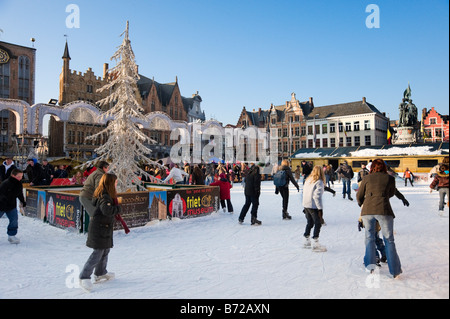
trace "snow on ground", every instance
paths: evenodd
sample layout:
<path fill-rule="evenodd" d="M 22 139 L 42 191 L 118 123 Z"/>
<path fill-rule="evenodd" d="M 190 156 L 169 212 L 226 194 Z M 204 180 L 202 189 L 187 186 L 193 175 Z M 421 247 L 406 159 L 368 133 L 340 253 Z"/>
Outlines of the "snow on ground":
<path fill-rule="evenodd" d="M 404 273 L 397 279 L 390 278 L 386 263 L 373 276 L 366 273 L 362 264 L 364 251 L 364 231 L 358 232 L 357 221 L 360 210 L 356 202 L 341 198 L 342 184 L 335 184 L 336 198 L 329 193 L 324 194 L 324 215 L 327 225 L 322 228 L 320 240 L 329 250 L 325 253 L 317 253 L 302 248 L 302 236 L 306 221 L 302 212 L 301 196 L 292 185 L 289 210 L 294 219 L 287 221 L 281 219 L 281 196 L 275 195 L 272 181 L 263 182 L 258 216 L 263 226 L 250 226 L 250 212 L 242 226 L 236 220 L 244 201 L 243 188 L 237 183 L 232 190 L 232 200 L 235 210 L 234 214 L 219 212 L 206 217 L 158 222 L 153 225 L 132 229 L 128 236 L 122 231 L 115 232 L 115 245 L 110 254 L 108 270 L 116 273 L 116 280 L 96 285 L 90 294 L 74 287 L 74 278 L 92 251 L 85 246 L 86 235 L 52 227 L 40 221 L 20 216 L 18 237 L 22 240 L 19 245 L 8 244 L 6 233 L 7 217 L 0 218 L 0 298 L 50 298 L 95 299 L 106 298 L 227 299 L 356 298 L 449 298 L 449 207 L 445 207 L 445 217 L 438 216 L 438 192 L 430 194 L 428 184 L 404 187 L 402 181 L 398 179 L 397 186 L 410 202 L 410 207 L 404 207 L 401 201 L 393 197 L 391 201 L 395 214 L 395 238 Z"/>

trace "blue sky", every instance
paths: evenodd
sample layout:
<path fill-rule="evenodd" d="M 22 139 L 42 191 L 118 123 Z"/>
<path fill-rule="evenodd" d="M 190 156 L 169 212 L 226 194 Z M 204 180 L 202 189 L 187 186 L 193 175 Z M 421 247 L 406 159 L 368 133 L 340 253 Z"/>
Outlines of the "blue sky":
<path fill-rule="evenodd" d="M 37 50 L 36 103 L 46 103 L 51 98 L 58 98 L 62 56 L 67 34 L 71 58 L 70 69 L 85 72 L 90 66 L 99 77 L 105 62 L 112 64 L 110 58 L 122 40 L 119 36 L 124 31 L 126 20 L 130 20 L 130 37 L 140 73 L 162 83 L 173 82 L 177 75 L 182 95 L 188 97 L 198 90 L 203 100 L 202 106 L 208 119 L 213 117 L 225 124 L 236 124 L 244 105 L 249 110 L 260 108 L 268 109 L 271 104 L 282 105 L 294 91 L 301 102 L 313 97 L 316 107 L 360 100 L 364 97 L 392 119 L 398 119 L 398 106 L 409 82 L 412 90 L 412 98 L 418 109 L 435 107 L 441 114 L 448 114 L 449 98 L 449 0 L 420 1 L 348 0 L 344 1 L 322 0 L 311 1 L 285 0 L 270 1 L 262 0 L 133 0 L 129 1 L 77 0 L 0 0 L 0 40 L 26 46 L 32 46 L 30 38 L 36 38 L 34 46 Z M 373 13 L 365 11 L 368 4 L 376 4 L 379 9 L 380 28 L 366 28 L 366 18 Z M 80 28 L 68 28 L 65 21 L 70 14 L 65 8 L 71 3 L 79 7 Z"/>

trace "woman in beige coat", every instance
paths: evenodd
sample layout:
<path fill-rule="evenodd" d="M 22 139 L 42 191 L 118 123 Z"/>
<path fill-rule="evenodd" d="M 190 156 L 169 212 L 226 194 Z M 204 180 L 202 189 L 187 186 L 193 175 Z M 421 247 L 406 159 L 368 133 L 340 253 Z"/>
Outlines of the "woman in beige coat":
<path fill-rule="evenodd" d="M 365 226 L 365 241 L 366 249 L 364 258 L 364 262 L 366 269 L 373 271 L 376 260 L 376 247 L 375 243 L 376 237 L 376 221 L 380 225 L 386 249 L 386 255 L 390 273 L 394 278 L 402 273 L 400 260 L 397 253 L 394 238 L 393 221 L 395 217 L 389 199 L 395 195 L 396 188 L 394 177 L 387 173 L 387 167 L 385 163 L 382 159 L 375 159 L 371 166 L 370 174 L 364 177 L 362 181 L 356 196 L 357 197 L 358 205 L 362 207 L 361 215 Z"/>

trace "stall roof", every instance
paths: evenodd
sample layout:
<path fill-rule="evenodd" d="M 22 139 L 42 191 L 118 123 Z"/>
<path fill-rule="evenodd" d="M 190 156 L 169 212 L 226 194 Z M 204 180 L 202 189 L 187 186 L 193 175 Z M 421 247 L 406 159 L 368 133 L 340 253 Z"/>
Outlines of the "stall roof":
<path fill-rule="evenodd" d="M 388 145 L 370 146 L 348 147 L 326 148 L 308 148 L 299 150 L 291 156 L 291 159 L 313 158 L 344 157 L 364 157 L 387 156 L 427 155 L 449 155 L 449 142 L 444 143 L 438 142 L 440 143 L 414 144 Z"/>

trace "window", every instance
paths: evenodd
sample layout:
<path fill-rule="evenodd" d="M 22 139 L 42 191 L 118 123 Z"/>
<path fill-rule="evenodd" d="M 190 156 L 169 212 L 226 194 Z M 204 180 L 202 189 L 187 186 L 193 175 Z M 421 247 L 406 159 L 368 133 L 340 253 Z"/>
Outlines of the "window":
<path fill-rule="evenodd" d="M 327 138 L 323 138 L 322 141 L 322 147 L 328 147 L 328 139 Z"/>
<path fill-rule="evenodd" d="M 343 145 L 343 137 L 340 137 L 339 140 L 339 147 L 342 147 Z"/>
<path fill-rule="evenodd" d="M 303 126 L 301 128 L 301 135 L 304 136 L 306 135 L 306 128 L 307 127 Z"/>
<path fill-rule="evenodd" d="M 352 130 L 352 126 L 351 123 L 347 122 L 346 124 L 345 122 L 345 130 L 346 132 L 350 132 Z"/>
<path fill-rule="evenodd" d="M 295 151 L 297 151 L 300 147 L 300 143 L 297 139 L 297 141 L 295 141 Z"/>
<path fill-rule="evenodd" d="M 313 133 L 313 126 L 308 126 L 308 135 L 312 135 Z"/>
<path fill-rule="evenodd" d="M 366 130 L 370 130 L 370 121 L 369 120 L 365 120 L 364 123 L 364 129 Z"/>
<path fill-rule="evenodd" d="M 330 147 L 336 147 L 336 145 L 335 138 L 330 138 Z"/>
<path fill-rule="evenodd" d="M 336 129 L 335 127 L 335 123 L 331 123 L 330 126 L 330 133 L 335 133 Z"/>
<path fill-rule="evenodd" d="M 0 64 L 0 98 L 9 98 L 10 96 L 9 82 L 10 72 L 10 64 L 9 62 L 5 64 Z"/>
<path fill-rule="evenodd" d="M 417 165 L 417 167 L 422 167 L 431 168 L 437 165 L 438 165 L 438 160 L 418 160 Z"/>
<path fill-rule="evenodd" d="M 436 118 L 430 118 L 429 123 L 431 125 L 437 124 Z"/>
<path fill-rule="evenodd" d="M 346 146 L 351 146 L 351 142 L 352 138 L 350 137 L 346 137 Z"/>
<path fill-rule="evenodd" d="M 313 148 L 313 140 L 312 139 L 308 139 L 308 148 Z"/>
<path fill-rule="evenodd" d="M 295 116 L 295 122 L 299 122 L 300 121 L 300 117 L 298 116 L 299 115 Z"/>
<path fill-rule="evenodd" d="M 354 139 L 354 146 L 360 146 L 360 137 L 359 136 L 355 136 Z"/>
<path fill-rule="evenodd" d="M 18 76 L 19 84 L 18 96 L 20 100 L 21 99 L 27 100 L 30 96 L 30 61 L 28 57 L 24 56 L 20 56 L 19 59 L 19 78 Z"/>
<path fill-rule="evenodd" d="M 365 138 L 365 144 L 366 146 L 370 146 L 371 144 L 371 137 L 370 135 L 366 135 Z"/>
<path fill-rule="evenodd" d="M 302 148 L 306 148 L 306 141 L 302 140 L 304 141 L 301 141 L 301 146 Z"/>
<path fill-rule="evenodd" d="M 392 168 L 399 167 L 400 165 L 400 160 L 385 160 L 387 166 Z"/>
<path fill-rule="evenodd" d="M 288 130 L 289 129 L 285 128 L 283 130 L 283 137 L 287 137 L 288 135 Z"/>
<path fill-rule="evenodd" d="M 367 161 L 363 160 L 364 161 L 352 161 L 352 167 L 355 168 L 361 168 L 361 165 L 367 165 Z"/>
<path fill-rule="evenodd" d="M 355 121 L 357 122 L 354 122 L 354 131 L 359 131 L 360 129 L 359 125 L 359 121 Z"/>
<path fill-rule="evenodd" d="M 93 93 L 93 86 L 91 85 L 87 85 L 86 91 L 88 92 L 86 93 Z"/>
<path fill-rule="evenodd" d="M 323 124 L 322 127 L 322 134 L 327 134 L 328 133 L 327 130 L 327 124 Z"/>
<path fill-rule="evenodd" d="M 343 123 L 338 123 L 339 132 L 343 132 Z"/>
<path fill-rule="evenodd" d="M 299 136 L 300 131 L 299 127 L 295 127 L 295 136 Z"/>
<path fill-rule="evenodd" d="M 315 134 L 320 134 L 320 125 L 315 125 Z"/>

